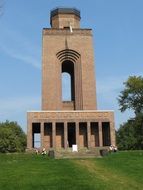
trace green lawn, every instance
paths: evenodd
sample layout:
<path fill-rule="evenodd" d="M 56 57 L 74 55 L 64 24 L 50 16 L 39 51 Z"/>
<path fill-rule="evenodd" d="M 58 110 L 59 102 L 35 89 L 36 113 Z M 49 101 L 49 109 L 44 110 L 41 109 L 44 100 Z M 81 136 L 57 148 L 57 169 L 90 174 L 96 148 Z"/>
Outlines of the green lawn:
<path fill-rule="evenodd" d="M 119 152 L 108 156 L 103 158 L 87 159 L 64 159 L 62 160 L 48 159 L 47 156 L 24 154 L 0 154 L 0 190 L 56 190 L 71 190 L 111 190 L 143 190 L 143 151 L 134 151 L 132 152 Z"/>

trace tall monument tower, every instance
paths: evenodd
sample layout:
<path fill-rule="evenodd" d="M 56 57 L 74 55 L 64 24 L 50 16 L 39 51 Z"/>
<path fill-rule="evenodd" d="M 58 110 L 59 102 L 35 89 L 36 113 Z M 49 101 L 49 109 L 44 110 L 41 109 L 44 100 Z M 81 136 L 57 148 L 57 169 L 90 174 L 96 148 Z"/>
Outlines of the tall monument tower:
<path fill-rule="evenodd" d="M 113 111 L 101 111 L 97 110 L 96 99 L 95 72 L 94 74 L 94 62 L 92 33 L 92 29 L 84 29 L 80 28 L 80 11 L 74 8 L 58 8 L 51 11 L 50 20 L 51 28 L 43 28 L 43 35 L 42 58 L 42 111 L 36 111 L 28 112 L 28 122 L 27 145 L 29 149 L 35 148 L 35 134 L 40 133 L 40 148 L 44 147 L 47 149 L 51 148 L 55 149 L 72 147 L 73 144 L 77 145 L 78 149 L 85 147 L 89 148 L 92 147 L 97 147 L 108 146 L 115 143 L 114 115 Z M 70 101 L 63 101 L 62 94 L 62 73 L 68 73 L 70 77 Z"/>
<path fill-rule="evenodd" d="M 94 70 L 93 48 L 92 41 L 92 33 L 91 29 L 80 29 L 80 12 L 75 9 L 64 9 L 59 8 L 51 11 L 51 29 L 43 29 L 43 78 L 42 105 L 42 109 L 45 110 L 96 110 L 96 102 Z M 71 102 L 62 102 L 62 90 L 61 73 L 66 72 L 70 74 L 71 80 Z"/>

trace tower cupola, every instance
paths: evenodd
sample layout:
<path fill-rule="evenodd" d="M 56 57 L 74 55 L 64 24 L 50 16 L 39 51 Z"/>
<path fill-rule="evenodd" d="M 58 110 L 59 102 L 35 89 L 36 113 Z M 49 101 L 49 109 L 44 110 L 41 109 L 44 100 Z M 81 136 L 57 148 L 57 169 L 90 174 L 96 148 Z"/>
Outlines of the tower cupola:
<path fill-rule="evenodd" d="M 56 8 L 51 11 L 50 18 L 50 23 L 52 28 L 58 28 L 60 29 L 72 27 L 73 28 L 80 28 L 80 11 L 74 8 Z"/>

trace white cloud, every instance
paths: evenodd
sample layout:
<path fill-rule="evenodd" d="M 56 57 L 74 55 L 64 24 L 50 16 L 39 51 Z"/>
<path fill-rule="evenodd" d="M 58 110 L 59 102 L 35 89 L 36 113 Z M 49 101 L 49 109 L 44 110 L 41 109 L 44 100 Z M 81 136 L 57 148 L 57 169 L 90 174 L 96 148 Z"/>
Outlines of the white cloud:
<path fill-rule="evenodd" d="M 35 67 L 39 69 L 41 68 L 41 49 L 38 45 L 33 43 L 24 35 L 22 35 L 22 32 L 18 31 L 16 31 L 13 29 L 5 27 L 4 26 L 1 30 L 0 41 L 1 41 L 0 46 L 0 50 L 12 58 L 19 60 L 23 63 L 28 64 L 30 64 Z"/>
<path fill-rule="evenodd" d="M 106 75 L 106 78 L 101 78 L 97 80 L 97 99 L 98 109 L 102 109 L 113 110 L 115 111 L 115 124 L 116 128 L 118 128 L 120 124 L 121 124 L 126 121 L 131 117 L 133 117 L 134 114 L 133 113 L 131 110 L 128 110 L 123 113 L 122 114 L 119 110 L 119 107 L 117 99 L 120 93 L 120 91 L 124 89 L 123 81 L 124 83 L 128 78 L 130 76 L 111 76 L 107 77 Z"/>
<path fill-rule="evenodd" d="M 40 110 L 40 96 L 38 97 L 39 96 L 34 97 L 30 96 L 31 97 L 20 97 L 10 98 L 0 99 L 0 122 L 8 120 L 11 121 L 17 121 L 21 126 L 26 133 L 26 129 L 27 121 L 26 123 L 27 118 L 26 114 L 28 110 Z"/>
<path fill-rule="evenodd" d="M 97 80 L 97 90 L 99 94 L 103 94 L 106 93 L 110 94 L 119 92 L 122 88 L 123 90 L 123 82 L 127 80 L 128 76 L 109 76 L 111 77 L 102 78 Z"/>
<path fill-rule="evenodd" d="M 40 97 L 14 97 L 16 98 L 12 98 L 0 99 L 0 117 L 10 116 L 10 115 L 23 111 L 28 111 L 26 110 L 31 109 L 33 110 L 34 108 L 38 108 L 39 106 L 40 101 Z"/>
<path fill-rule="evenodd" d="M 39 69 L 41 68 L 40 61 L 40 59 L 38 62 L 37 58 L 32 55 L 20 52 L 20 51 L 15 48 L 16 49 L 12 49 L 5 47 L 3 44 L 1 47 L 0 45 L 0 49 L 9 56 L 18 60 L 22 61 L 23 63 L 30 64 Z"/>
<path fill-rule="evenodd" d="M 100 78 L 98 79 L 97 77 L 97 96 L 101 97 L 105 99 L 108 97 L 112 102 L 114 100 L 112 99 L 117 99 L 117 98 L 122 90 L 124 89 L 124 85 L 123 83 L 128 80 L 129 74 L 128 76 L 126 75 L 122 76 L 116 75 L 118 76 L 108 76 L 104 78 Z M 139 73 L 137 73 L 136 76 L 141 76 L 141 74 Z"/>

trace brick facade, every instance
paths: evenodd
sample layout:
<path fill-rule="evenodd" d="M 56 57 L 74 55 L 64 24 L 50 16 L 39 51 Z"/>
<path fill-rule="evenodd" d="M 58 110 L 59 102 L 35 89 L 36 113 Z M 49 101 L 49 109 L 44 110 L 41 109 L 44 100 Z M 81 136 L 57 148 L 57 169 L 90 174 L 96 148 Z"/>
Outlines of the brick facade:
<path fill-rule="evenodd" d="M 86 148 L 108 146 L 115 143 L 114 115 L 113 111 L 101 111 L 97 110 L 96 95 L 96 88 L 94 68 L 94 61 L 92 33 L 92 29 L 80 29 L 80 13 L 77 9 L 61 8 L 51 11 L 51 28 L 43 28 L 43 35 L 42 58 L 42 111 L 35 111 L 27 112 L 28 123 L 27 142 L 27 148 L 30 149 L 34 148 L 34 134 L 39 133 L 41 137 L 41 148 L 44 147 L 47 149 L 52 148 L 65 148 L 70 147 L 74 144 L 77 144 L 78 148 L 88 147 Z M 70 74 L 71 78 L 71 101 L 62 102 L 62 82 L 61 77 L 62 72 L 66 72 Z"/>

